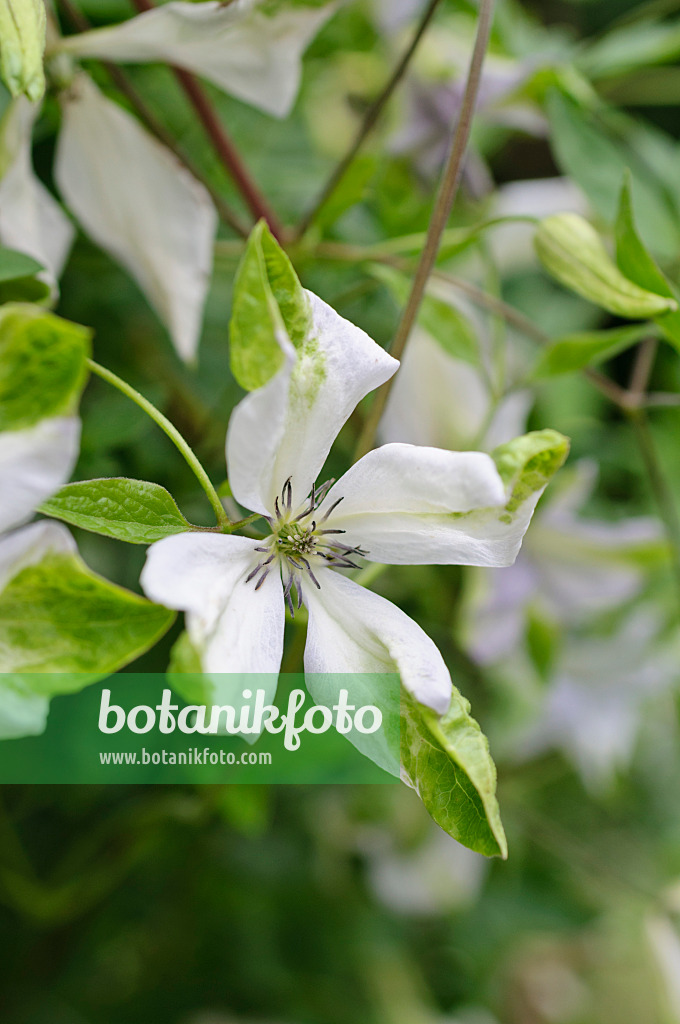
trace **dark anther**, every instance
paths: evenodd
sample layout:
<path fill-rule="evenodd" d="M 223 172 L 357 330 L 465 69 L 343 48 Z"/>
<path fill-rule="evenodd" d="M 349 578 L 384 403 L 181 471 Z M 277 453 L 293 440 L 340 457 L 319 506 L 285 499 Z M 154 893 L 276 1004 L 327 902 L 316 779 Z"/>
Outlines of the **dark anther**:
<path fill-rule="evenodd" d="M 285 483 L 282 492 L 282 499 L 289 512 L 292 506 L 292 490 L 291 477 L 289 477 Z"/>
<path fill-rule="evenodd" d="M 281 518 L 281 513 L 279 505 L 279 502 L 278 495 L 275 499 L 275 510 L 277 519 L 280 520 Z"/>

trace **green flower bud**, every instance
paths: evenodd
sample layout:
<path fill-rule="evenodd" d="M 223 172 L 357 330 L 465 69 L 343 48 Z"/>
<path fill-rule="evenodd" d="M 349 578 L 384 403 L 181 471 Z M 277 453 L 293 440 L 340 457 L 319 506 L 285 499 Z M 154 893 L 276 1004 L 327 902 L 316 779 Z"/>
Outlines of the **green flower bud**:
<path fill-rule="evenodd" d="M 17 96 L 23 93 L 32 101 L 37 102 L 44 93 L 45 83 L 43 67 L 43 54 L 45 46 L 46 14 L 43 0 L 0 0 L 0 72 L 12 95 Z"/>

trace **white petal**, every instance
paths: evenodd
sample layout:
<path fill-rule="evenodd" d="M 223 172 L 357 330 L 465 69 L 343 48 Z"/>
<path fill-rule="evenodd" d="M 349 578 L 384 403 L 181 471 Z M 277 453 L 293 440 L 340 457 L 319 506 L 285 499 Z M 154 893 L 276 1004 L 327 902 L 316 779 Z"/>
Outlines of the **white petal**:
<path fill-rule="evenodd" d="M 367 394 L 392 376 L 399 365 L 364 332 L 341 317 L 317 296 L 307 291 L 313 319 L 310 335 L 313 341 L 295 358 L 288 352 L 285 365 L 267 385 L 249 394 L 232 413 L 227 439 L 227 459 L 231 488 L 236 499 L 246 508 L 271 515 L 275 501 L 287 479 L 291 478 L 295 506 L 305 499 L 322 468 L 335 437 L 359 401 Z"/>
<path fill-rule="evenodd" d="M 350 469 L 331 489 L 320 512 L 342 496 L 342 501 L 327 521 L 329 527 L 346 530 L 342 543 L 364 547 L 373 561 L 397 564 L 456 564 L 501 565 L 513 562 L 519 545 L 517 519 L 511 523 L 500 523 L 499 511 L 507 502 L 504 487 L 491 456 L 475 452 L 447 452 L 439 449 L 398 444 L 389 444 L 370 452 Z M 519 539 L 527 528 L 523 522 Z"/>
<path fill-rule="evenodd" d="M 175 160 L 174 156 L 147 133 L 134 118 L 116 104 L 103 96 L 88 77 L 81 74 L 73 83 L 63 104 L 63 123 L 57 150 L 55 176 L 61 193 L 87 233 L 131 273 L 169 331 L 177 351 L 184 360 L 191 360 L 197 351 L 205 299 L 210 280 L 217 215 L 207 191 Z"/>
<path fill-rule="evenodd" d="M 166 538 L 151 546 L 141 580 L 144 591 L 152 600 L 186 612 L 189 636 L 202 655 L 203 670 L 210 673 L 278 673 L 282 655 L 285 611 L 281 579 L 278 569 L 273 569 L 262 586 L 256 592 L 254 579 L 246 584 L 245 579 L 263 556 L 255 551 L 259 541 L 247 538 L 214 534 L 188 533 Z"/>
<path fill-rule="evenodd" d="M 59 205 L 34 174 L 31 159 L 31 138 L 32 128 L 38 109 L 23 96 L 11 103 L 0 127 L 0 165 L 6 168 L 0 180 L 0 240 L 4 246 L 23 252 L 37 260 L 46 268 L 46 282 L 52 285 L 60 274 L 74 238 L 74 229 Z"/>
<path fill-rule="evenodd" d="M 45 697 L 32 692 L 22 682 L 20 676 L 15 677 L 11 674 L 3 674 L 0 678 L 0 740 L 39 735 L 45 730 L 49 708 L 49 700 Z"/>
<path fill-rule="evenodd" d="M 301 58 L 309 43 L 337 7 L 331 4 L 318 9 L 292 8 L 267 17 L 252 0 L 237 0 L 227 5 L 217 0 L 201 3 L 171 2 L 114 27 L 72 36 L 62 42 L 62 48 L 80 56 L 97 57 L 122 62 L 162 61 L 178 65 L 210 80 L 225 91 L 275 116 L 284 117 L 290 112 L 298 91 L 301 75 Z"/>
<path fill-rule="evenodd" d="M 434 643 L 413 620 L 392 603 L 332 570 L 322 568 L 318 570 L 319 591 L 310 584 L 305 585 L 304 596 L 309 612 L 309 622 L 305 658 L 305 672 L 314 674 L 387 673 L 398 673 L 405 688 L 421 703 L 443 714 L 448 708 L 451 696 L 451 678 L 442 657 Z"/>
<path fill-rule="evenodd" d="M 423 330 L 416 329 L 410 339 L 390 393 L 389 400 L 380 425 L 380 438 L 386 442 L 400 442 L 459 450 L 464 450 L 476 445 L 488 419 L 491 401 L 488 389 L 479 372 L 470 364 L 449 355 L 438 342 Z"/>
<path fill-rule="evenodd" d="M 61 524 L 46 520 L 42 520 L 0 538 L 0 591 L 15 576 L 29 566 L 37 563 L 49 554 L 73 553 L 77 550 L 75 542 L 66 527 Z"/>
<path fill-rule="evenodd" d="M 75 417 L 60 417 L 43 420 L 34 426 L 20 430 L 8 430 L 0 432 L 0 533 L 19 524 L 31 516 L 41 502 L 53 494 L 69 477 L 77 459 L 80 435 L 80 420 Z"/>

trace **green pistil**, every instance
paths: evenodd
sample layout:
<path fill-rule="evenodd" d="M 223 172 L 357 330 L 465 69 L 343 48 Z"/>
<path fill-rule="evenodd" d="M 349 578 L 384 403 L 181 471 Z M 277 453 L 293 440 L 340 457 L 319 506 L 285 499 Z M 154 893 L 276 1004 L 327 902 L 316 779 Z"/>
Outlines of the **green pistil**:
<path fill-rule="evenodd" d="M 307 556 L 315 552 L 317 539 L 312 530 L 297 523 L 289 523 L 281 526 L 278 532 L 276 541 L 277 549 L 282 555 L 294 557 Z"/>

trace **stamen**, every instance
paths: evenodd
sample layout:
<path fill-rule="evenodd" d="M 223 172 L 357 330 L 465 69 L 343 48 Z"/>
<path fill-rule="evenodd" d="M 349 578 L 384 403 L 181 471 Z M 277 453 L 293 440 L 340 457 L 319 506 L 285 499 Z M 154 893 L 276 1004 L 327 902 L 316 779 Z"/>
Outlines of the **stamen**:
<path fill-rule="evenodd" d="M 279 500 L 278 495 L 275 499 L 275 509 L 277 520 L 280 520 L 282 517 L 279 505 Z"/>
<path fill-rule="evenodd" d="M 245 582 L 247 583 L 251 581 L 257 574 L 262 568 L 262 564 L 258 564 L 250 573 L 246 578 Z"/>
<path fill-rule="evenodd" d="M 316 493 L 316 501 L 317 505 L 321 504 L 327 493 L 335 482 L 335 478 L 331 478 L 321 485 Z"/>
<path fill-rule="evenodd" d="M 328 528 L 321 530 L 317 531 L 320 535 L 339 534 L 343 534 L 347 531 L 343 529 L 332 529 Z"/>
<path fill-rule="evenodd" d="M 291 477 L 289 477 L 284 485 L 282 492 L 282 499 L 289 512 L 292 506 L 292 490 Z"/>
<path fill-rule="evenodd" d="M 259 590 L 269 574 L 271 569 L 267 568 L 258 581 L 255 586 L 255 591 Z"/>
<path fill-rule="evenodd" d="M 335 501 L 330 507 L 324 515 L 320 521 L 321 523 L 325 522 L 333 511 L 337 506 L 343 500 L 344 496 L 342 496 Z"/>
<path fill-rule="evenodd" d="M 304 564 L 307 569 L 309 575 L 312 580 L 316 586 L 320 591 L 321 587 L 314 574 L 309 563 L 306 558 L 301 558 L 301 560 Z"/>

